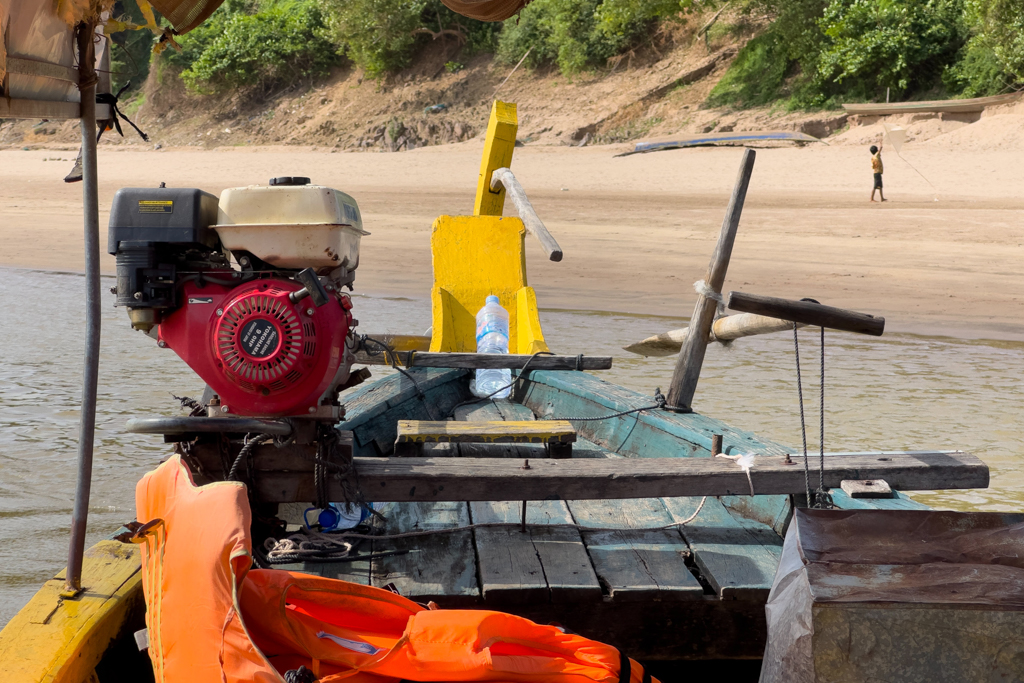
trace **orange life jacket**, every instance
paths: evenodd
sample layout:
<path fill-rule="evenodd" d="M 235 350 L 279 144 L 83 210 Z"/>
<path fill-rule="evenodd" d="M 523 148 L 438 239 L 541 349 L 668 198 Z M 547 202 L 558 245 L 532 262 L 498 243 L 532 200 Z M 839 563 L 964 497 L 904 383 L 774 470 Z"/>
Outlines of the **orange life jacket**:
<path fill-rule="evenodd" d="M 147 521 L 136 540 L 142 544 L 143 578 L 151 658 L 158 683 L 282 683 L 281 673 L 306 665 L 324 683 L 396 683 L 400 681 L 503 681 L 511 683 L 646 683 L 652 680 L 642 667 L 608 645 L 506 613 L 482 610 L 431 610 L 383 589 L 289 571 L 251 569 L 250 513 L 244 484 L 224 481 L 196 488 L 186 465 L 176 455 L 139 481 L 136 496 L 138 519 Z"/>

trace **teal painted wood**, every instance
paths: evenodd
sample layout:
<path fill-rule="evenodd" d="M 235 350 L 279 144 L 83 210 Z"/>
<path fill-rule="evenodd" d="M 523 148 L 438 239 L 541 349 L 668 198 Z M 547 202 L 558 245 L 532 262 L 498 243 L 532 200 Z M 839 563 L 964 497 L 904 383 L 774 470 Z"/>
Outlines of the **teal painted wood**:
<path fill-rule="evenodd" d="M 841 489 L 832 489 L 831 494 L 833 501 L 838 508 L 851 510 L 855 509 L 914 510 L 932 509 L 926 505 L 913 500 L 905 494 L 898 492 L 894 492 L 897 497 L 886 499 L 853 499 Z"/>
<path fill-rule="evenodd" d="M 392 451 L 397 432 L 397 421 L 401 419 L 444 419 L 454 406 L 469 397 L 468 384 L 465 380 L 467 370 L 458 369 L 413 368 L 408 371 L 417 381 L 426 398 L 427 407 L 412 382 L 402 374 L 395 374 L 358 387 L 340 398 L 346 410 L 346 417 L 340 428 L 354 433 L 353 455 L 359 457 L 384 455 Z"/>
<path fill-rule="evenodd" d="M 737 520 L 717 498 L 708 497 L 697 518 L 682 527 L 681 532 L 692 550 L 696 564 L 709 584 L 722 599 L 766 601 L 774 579 L 781 552 L 782 539 L 767 526 L 757 525 L 767 533 L 754 533 L 744 524 Z M 694 512 L 700 502 L 700 498 L 664 498 L 663 502 L 675 522 L 687 520 Z M 768 541 L 767 548 L 762 538 Z"/>
<path fill-rule="evenodd" d="M 614 501 L 568 501 L 569 508 L 576 522 L 583 527 L 582 536 L 598 578 L 613 602 L 643 602 L 651 600 L 703 600 L 704 589 L 691 573 L 686 563 L 690 551 L 678 530 L 632 530 L 666 525 L 674 521 L 659 499 L 627 499 Z M 622 531 L 587 531 L 584 527 L 622 529 Z"/>
<path fill-rule="evenodd" d="M 581 435 L 615 452 L 636 457 L 668 457 L 672 455 L 710 455 L 712 434 L 723 434 L 723 453 L 736 453 L 785 454 L 788 449 L 780 444 L 761 439 L 752 433 L 734 428 L 720 421 L 695 413 L 683 414 L 654 410 L 607 420 L 574 423 Z M 655 404 L 652 398 L 610 383 L 583 372 L 563 372 L 537 371 L 530 373 L 522 393 L 522 402 L 542 419 L 573 417 L 595 417 Z"/>
<path fill-rule="evenodd" d="M 394 584 L 400 594 L 418 602 L 436 601 L 443 607 L 471 606 L 479 601 L 480 593 L 477 581 L 477 569 L 471 531 L 458 531 L 403 539 L 373 539 L 373 552 L 378 553 L 393 550 L 408 550 L 405 554 L 379 558 L 372 560 L 372 585 L 379 587 Z M 438 502 L 434 503 L 406 503 L 390 505 L 383 511 L 388 520 L 382 529 L 385 534 L 466 526 L 471 522 L 466 502 Z"/>
<path fill-rule="evenodd" d="M 611 451 L 629 457 L 710 456 L 711 435 L 723 434 L 723 451 L 727 453 L 785 454 L 791 450 L 785 446 L 696 413 L 682 414 L 654 410 L 607 420 L 573 423 L 581 436 Z M 597 417 L 653 404 L 652 398 L 609 383 L 583 372 L 537 372 L 531 373 L 519 398 L 539 416 L 547 420 L 553 417 Z M 789 496 L 754 496 L 723 497 L 722 502 L 753 522 L 753 526 L 762 532 L 765 524 L 782 537 L 791 512 Z M 574 450 L 583 450 L 579 440 Z"/>

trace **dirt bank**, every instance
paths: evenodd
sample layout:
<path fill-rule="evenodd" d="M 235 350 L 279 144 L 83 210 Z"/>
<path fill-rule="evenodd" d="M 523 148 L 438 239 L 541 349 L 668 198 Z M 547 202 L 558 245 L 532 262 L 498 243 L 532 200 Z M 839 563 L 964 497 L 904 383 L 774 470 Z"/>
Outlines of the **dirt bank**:
<path fill-rule="evenodd" d="M 976 338 L 1024 339 L 1024 240 L 1022 176 L 1024 161 L 1015 151 L 969 152 L 911 143 L 902 154 L 931 179 L 936 191 L 899 158 L 886 157 L 886 204 L 869 204 L 870 169 L 866 152 L 858 146 L 760 150 L 726 288 L 789 297 L 812 296 L 824 302 L 887 316 L 887 329 Z M 613 158 L 623 147 L 528 147 L 518 150 L 513 166 L 546 223 L 565 249 L 563 263 L 546 262 L 533 240 L 528 244 L 530 277 L 543 307 L 689 316 L 695 298 L 691 283 L 702 277 L 715 242 L 741 151 L 707 148 Z M 399 154 L 334 153 L 292 148 L 139 151 L 102 149 L 100 157 L 102 223 L 118 187 L 159 184 L 200 187 L 213 192 L 282 175 L 305 175 L 353 194 L 361 204 L 370 236 L 365 238 L 356 291 L 426 298 L 430 284 L 429 229 L 436 215 L 470 212 L 480 153 L 479 140 Z M 0 265 L 73 271 L 81 269 L 80 186 L 62 183 L 74 152 L 0 150 Z M 104 269 L 113 272 L 113 258 L 104 256 Z"/>

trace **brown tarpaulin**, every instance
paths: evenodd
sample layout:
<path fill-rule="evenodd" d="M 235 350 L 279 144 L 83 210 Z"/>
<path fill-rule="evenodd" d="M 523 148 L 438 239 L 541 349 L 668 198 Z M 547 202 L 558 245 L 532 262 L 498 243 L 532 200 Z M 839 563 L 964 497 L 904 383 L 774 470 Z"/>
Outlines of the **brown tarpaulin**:
<path fill-rule="evenodd" d="M 970 513 L 924 510 L 797 510 L 788 530 L 779 567 L 767 604 L 768 639 L 760 683 L 845 683 L 1024 680 L 1024 515 L 1008 513 Z"/>
<path fill-rule="evenodd" d="M 177 34 L 184 34 L 201 24 L 222 4 L 223 0 L 150 0 L 150 4 L 171 23 Z"/>

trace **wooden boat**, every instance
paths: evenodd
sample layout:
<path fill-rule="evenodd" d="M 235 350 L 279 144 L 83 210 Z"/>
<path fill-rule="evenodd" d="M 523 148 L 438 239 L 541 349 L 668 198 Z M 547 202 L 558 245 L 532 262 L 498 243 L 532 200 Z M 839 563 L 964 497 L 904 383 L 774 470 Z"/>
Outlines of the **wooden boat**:
<path fill-rule="evenodd" d="M 1019 100 L 1020 93 L 1015 92 L 1006 94 L 986 97 L 933 101 L 921 101 L 894 103 L 860 103 L 844 104 L 843 108 L 848 114 L 865 115 L 890 115 L 910 113 L 980 113 L 987 107 L 1008 104 Z"/>
<path fill-rule="evenodd" d="M 556 622 L 586 636 L 610 643 L 641 660 L 757 660 L 764 652 L 766 633 L 764 606 L 780 558 L 783 535 L 795 508 L 805 504 L 804 471 L 794 449 L 671 404 L 690 401 L 697 377 L 685 361 L 704 354 L 715 308 L 714 297 L 701 294 L 667 403 L 609 383 L 584 370 L 610 366 L 611 358 L 548 355 L 534 293 L 527 285 L 523 244 L 527 229 L 539 237 L 553 260 L 562 252 L 521 195 L 516 202 L 523 219 L 500 217 L 502 203 L 486 182 L 510 164 L 515 135 L 515 107 L 496 103 L 484 152 L 475 217 L 441 217 L 434 225 L 433 333 L 429 339 L 390 335 L 388 353 L 361 359 L 402 369 L 343 393 L 341 458 L 353 464 L 364 501 L 388 501 L 382 519 L 372 519 L 373 538 L 361 542 L 349 556 L 328 562 L 301 561 L 276 566 L 395 590 L 412 600 L 448 607 L 503 609 L 543 623 Z M 87 682 L 147 679 L 150 668 L 133 635 L 145 626 L 138 547 L 112 538 L 95 545 L 84 554 L 81 591 L 68 591 L 62 574 L 50 580 L 0 634 L 0 670 L 3 680 Z M 921 509 L 903 491 L 987 487 L 989 470 L 976 457 L 958 452 L 828 454 L 822 480 L 840 509 Z M 315 465 L 301 445 L 255 446 L 247 482 L 259 504 L 256 517 L 273 516 L 317 497 Z M 476 353 L 471 311 L 488 292 L 500 293 L 510 310 L 513 354 L 484 360 Z M 805 303 L 773 302 L 734 295 L 752 313 L 785 313 L 795 322 L 880 330 L 879 321 Z M 216 442 L 170 434 L 200 483 L 227 478 L 228 463 Z M 518 381 L 509 399 L 476 399 L 469 389 L 474 367 L 513 367 Z M 746 185 L 733 198 L 707 281 L 720 292 Z M 896 492 L 885 498 L 853 498 L 839 486 L 851 480 L 884 480 Z M 329 500 L 346 500 L 344 481 L 326 481 Z M 734 457 L 752 452 L 759 456 L 746 471 Z M 522 194 L 513 177 L 499 175 L 503 186 Z M 231 446 L 236 454 L 243 444 L 240 433 Z M 258 547 L 268 533 L 254 529 Z M 410 532 L 431 532 L 411 537 L 388 538 Z M 744 159 L 747 180 L 754 156 Z"/>

